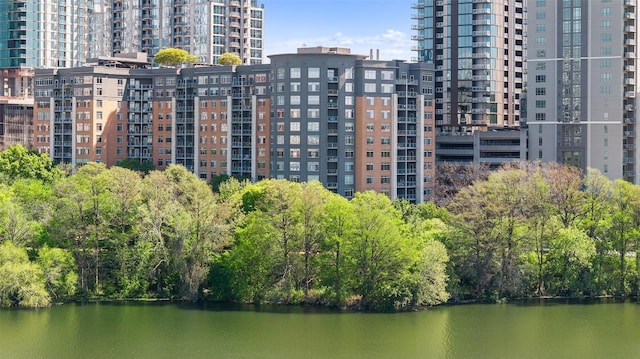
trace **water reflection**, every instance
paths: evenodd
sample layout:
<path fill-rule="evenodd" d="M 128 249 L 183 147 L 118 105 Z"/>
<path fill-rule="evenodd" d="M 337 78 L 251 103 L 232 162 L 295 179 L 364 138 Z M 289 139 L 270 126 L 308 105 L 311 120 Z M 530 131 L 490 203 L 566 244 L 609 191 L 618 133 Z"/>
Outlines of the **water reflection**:
<path fill-rule="evenodd" d="M 167 303 L 126 303 L 65 305 L 39 310 L 0 310 L 0 358 L 170 358 L 179 357 L 202 358 L 523 358 L 636 357 L 640 349 L 635 333 L 640 330 L 640 305 L 604 300 L 587 306 L 583 300 L 570 305 L 563 301 L 545 301 L 542 306 L 528 301 L 509 304 L 443 306 L 420 312 L 389 314 L 342 313 L 322 308 L 229 305 L 225 304 L 187 305 Z"/>

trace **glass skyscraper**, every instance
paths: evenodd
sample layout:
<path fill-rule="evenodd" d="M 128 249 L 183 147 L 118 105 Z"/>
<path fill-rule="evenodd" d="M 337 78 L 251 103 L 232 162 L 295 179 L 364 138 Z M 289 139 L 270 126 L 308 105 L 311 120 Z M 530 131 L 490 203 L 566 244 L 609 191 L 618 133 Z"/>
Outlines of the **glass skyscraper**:
<path fill-rule="evenodd" d="M 436 72 L 435 86 L 436 109 L 436 125 L 442 134 L 456 133 L 467 134 L 490 127 L 518 127 L 520 120 L 520 99 L 524 89 L 525 63 L 525 44 L 524 29 L 525 23 L 524 0 L 418 0 L 413 17 L 418 22 L 412 28 L 418 33 L 413 37 L 417 44 L 413 49 L 418 52 L 418 61 L 434 63 Z"/>
<path fill-rule="evenodd" d="M 0 0 L 0 68 L 72 67 L 81 65 L 85 62 L 87 38 L 87 16 L 89 9 L 89 3 L 84 0 Z"/>

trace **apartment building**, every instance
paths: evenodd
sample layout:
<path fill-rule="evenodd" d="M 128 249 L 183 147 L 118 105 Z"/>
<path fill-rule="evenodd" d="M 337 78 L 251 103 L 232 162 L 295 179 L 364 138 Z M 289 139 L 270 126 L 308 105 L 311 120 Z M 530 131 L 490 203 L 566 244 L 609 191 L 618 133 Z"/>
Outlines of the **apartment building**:
<path fill-rule="evenodd" d="M 315 47 L 298 49 L 296 54 L 269 55 L 274 75 L 273 83 L 271 130 L 272 146 L 271 177 L 299 181 L 318 180 L 337 193 L 349 198 L 357 191 L 373 190 L 387 194 L 392 198 L 401 198 L 420 203 L 432 195 L 434 170 L 433 70 L 428 64 L 406 64 L 400 61 L 378 61 L 366 60 L 366 56 L 351 54 L 348 48 Z"/>
<path fill-rule="evenodd" d="M 266 65 L 233 67 L 229 66 L 209 66 L 180 69 L 172 68 L 145 68 L 143 60 L 123 57 L 97 62 L 90 66 L 67 69 L 36 69 L 34 122 L 36 127 L 34 133 L 35 148 L 42 153 L 48 153 L 56 163 L 69 163 L 75 166 L 91 161 L 103 162 L 110 166 L 127 158 L 151 162 L 159 170 L 173 163 L 182 164 L 205 180 L 222 173 L 258 180 L 268 177 L 269 147 L 269 99 L 268 92 L 270 68 Z"/>
<path fill-rule="evenodd" d="M 525 62 L 526 52 L 525 29 L 526 17 L 524 0 L 418 0 L 413 7 L 416 11 L 412 17 L 417 23 L 412 26 L 416 33 L 413 37 L 417 44 L 412 49 L 418 52 L 417 61 L 435 64 L 435 87 L 436 125 L 439 133 L 451 133 L 468 134 L 491 127 L 509 127 L 518 126 L 520 121 L 520 97 L 524 90 L 526 67 Z M 561 1 L 549 0 L 549 4 Z"/>
<path fill-rule="evenodd" d="M 123 53 L 145 52 L 152 56 L 161 49 L 172 47 L 183 49 L 199 57 L 199 63 L 215 64 L 222 53 L 227 52 L 235 53 L 243 60 L 243 64 L 261 64 L 263 56 L 263 26 L 264 6 L 256 0 L 213 0 L 207 1 L 169 0 L 103 0 L 95 2 L 95 10 L 92 14 L 90 52 L 93 57 Z"/>
<path fill-rule="evenodd" d="M 531 158 L 546 161 L 554 161 L 574 165 L 582 169 L 596 168 L 612 179 L 622 178 L 633 183 L 640 181 L 638 174 L 639 161 L 637 148 L 636 129 L 637 118 L 636 99 L 638 93 L 636 60 L 638 56 L 637 37 L 636 29 L 638 13 L 636 0 L 604 1 L 563 1 L 538 0 L 529 2 L 528 32 L 529 36 L 528 109 L 529 145 Z"/>
<path fill-rule="evenodd" d="M 302 48 L 295 54 L 274 55 L 270 65 L 228 66 L 199 66 L 184 68 L 152 68 L 140 57 L 105 58 L 92 61 L 92 65 L 69 69 L 38 69 L 35 76 L 34 145 L 39 152 L 48 153 L 56 163 L 69 163 L 77 166 L 92 160 L 114 165 L 126 158 L 150 162 L 160 170 L 173 163 L 182 165 L 207 180 L 221 173 L 257 180 L 265 178 L 285 178 L 292 181 L 319 181 L 335 192 L 350 198 L 357 191 L 373 190 L 415 202 L 427 201 L 432 195 L 435 172 L 435 132 L 433 112 L 433 68 L 427 64 L 412 64 L 399 61 L 373 61 L 342 48 Z"/>

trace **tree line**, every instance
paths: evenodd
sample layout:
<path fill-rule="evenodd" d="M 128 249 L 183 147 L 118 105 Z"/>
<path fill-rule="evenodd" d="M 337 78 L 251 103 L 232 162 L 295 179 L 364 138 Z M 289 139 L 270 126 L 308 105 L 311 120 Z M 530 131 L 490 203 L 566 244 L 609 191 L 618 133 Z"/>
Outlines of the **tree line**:
<path fill-rule="evenodd" d="M 177 164 L 162 171 L 137 172 L 121 167 L 108 168 L 98 163 L 86 164 L 73 173 L 64 167 L 53 166 L 50 159 L 15 145 L 0 154 L 0 305 L 45 306 L 52 302 L 81 299 L 168 298 L 182 300 L 212 300 L 254 303 L 311 304 L 381 311 L 393 311 L 463 300 L 490 300 L 536 296 L 567 296 L 636 295 L 640 290 L 640 187 L 621 180 L 611 181 L 593 169 L 584 174 L 574 167 L 528 162 L 510 164 L 464 187 L 448 190 L 446 204 L 427 203 L 415 205 L 371 192 L 358 193 L 350 201 L 327 190 L 319 182 L 295 183 L 282 180 L 265 180 L 255 183 L 231 178 L 213 187 Z"/>

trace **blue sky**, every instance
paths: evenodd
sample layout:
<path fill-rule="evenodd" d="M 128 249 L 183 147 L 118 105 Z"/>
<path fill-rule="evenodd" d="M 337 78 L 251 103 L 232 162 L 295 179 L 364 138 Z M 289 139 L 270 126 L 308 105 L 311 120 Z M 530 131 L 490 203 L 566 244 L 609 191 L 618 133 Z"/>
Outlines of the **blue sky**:
<path fill-rule="evenodd" d="M 265 8 L 265 55 L 295 53 L 298 47 L 307 46 L 335 46 L 351 48 L 352 53 L 369 55 L 369 49 L 376 49 L 380 49 L 380 60 L 398 59 L 409 60 L 417 55 L 409 49 L 413 44 L 410 37 L 415 34 L 410 27 L 417 22 L 410 17 L 416 10 L 410 9 L 415 0 L 260 0 Z"/>

